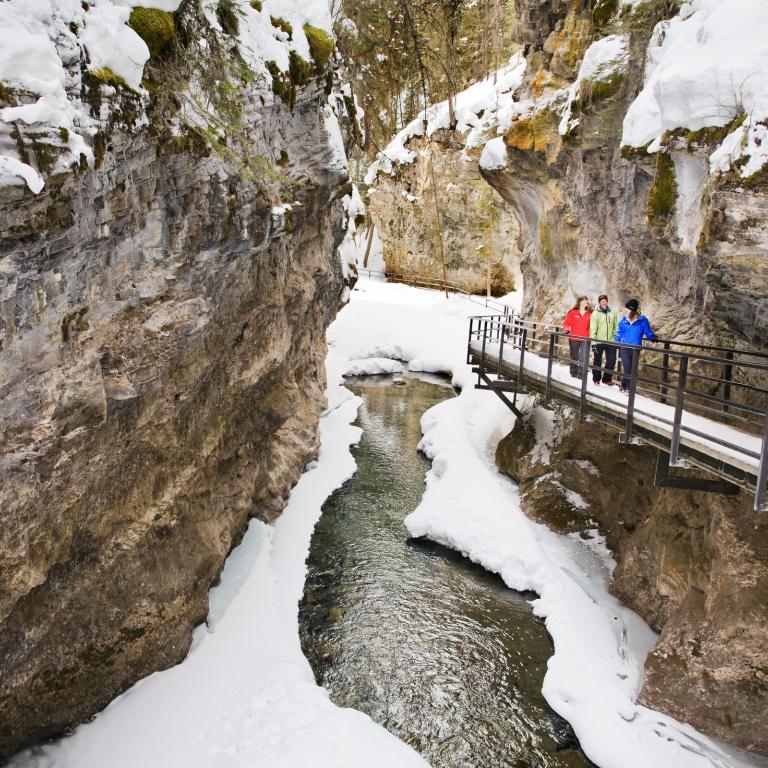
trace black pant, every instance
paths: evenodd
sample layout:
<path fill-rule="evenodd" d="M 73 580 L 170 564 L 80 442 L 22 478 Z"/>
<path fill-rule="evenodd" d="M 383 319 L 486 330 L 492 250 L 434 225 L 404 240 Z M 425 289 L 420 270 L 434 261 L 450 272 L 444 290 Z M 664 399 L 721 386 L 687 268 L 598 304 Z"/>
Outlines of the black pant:
<path fill-rule="evenodd" d="M 603 354 L 605 354 L 605 368 L 611 371 L 615 370 L 616 362 L 616 347 L 608 344 L 597 344 L 593 347 L 594 355 L 594 362 L 595 370 L 593 370 L 593 382 L 598 383 L 601 379 L 601 371 L 595 369 L 602 367 L 602 362 Z M 602 372 L 602 383 L 612 382 L 612 374 L 606 372 Z"/>
<path fill-rule="evenodd" d="M 577 361 L 570 364 L 570 373 L 571 377 L 578 378 L 582 377 L 582 368 L 579 362 L 581 358 L 581 351 L 584 341 L 580 339 L 569 338 L 570 357 L 572 361 Z"/>
<path fill-rule="evenodd" d="M 623 368 L 624 375 L 620 386 L 625 389 L 628 389 L 630 384 L 630 377 L 632 369 L 633 356 L 634 350 L 622 347 L 620 349 L 620 356 Z"/>

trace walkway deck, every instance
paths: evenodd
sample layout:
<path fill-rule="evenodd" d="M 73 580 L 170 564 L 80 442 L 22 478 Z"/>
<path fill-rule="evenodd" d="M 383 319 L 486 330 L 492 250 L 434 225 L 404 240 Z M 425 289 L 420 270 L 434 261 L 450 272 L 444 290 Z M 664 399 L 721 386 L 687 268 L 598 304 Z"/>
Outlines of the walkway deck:
<path fill-rule="evenodd" d="M 620 431 L 619 440 L 623 443 L 644 443 L 660 449 L 655 482 L 659 486 L 731 494 L 743 487 L 755 492 L 755 510 L 767 511 L 766 499 L 768 439 L 766 404 L 768 400 L 768 357 L 764 354 L 664 341 L 651 347 L 624 346 L 635 350 L 629 395 L 619 392 L 617 388 L 592 383 L 593 364 L 582 368 L 582 375 L 574 380 L 569 374 L 568 337 L 555 326 L 544 326 L 508 316 L 472 318 L 468 346 L 468 361 L 478 375 L 478 388 L 494 390 L 515 412 L 517 394 L 537 393 L 577 411 L 581 420 L 592 418 Z M 721 480 L 666 476 L 668 467 L 696 467 L 718 476 Z M 589 344 L 581 343 L 582 360 Z"/>

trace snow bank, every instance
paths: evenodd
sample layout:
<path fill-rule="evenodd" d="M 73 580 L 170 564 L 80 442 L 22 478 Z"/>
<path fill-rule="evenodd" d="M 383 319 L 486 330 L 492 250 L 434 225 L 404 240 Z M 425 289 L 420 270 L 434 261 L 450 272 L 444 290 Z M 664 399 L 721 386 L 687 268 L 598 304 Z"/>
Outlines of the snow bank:
<path fill-rule="evenodd" d="M 491 393 L 473 389 L 475 378 L 466 362 L 467 316 L 480 313 L 463 298 L 446 299 L 439 293 L 362 279 L 350 302 L 328 332 L 332 352 L 341 362 L 373 356 L 399 357 L 409 363 L 409 370 L 445 371 L 462 390 L 461 395 L 431 408 L 422 418 L 423 439 L 420 446 L 433 461 L 422 503 L 405 521 L 410 533 L 446 544 L 500 575 L 511 588 L 536 591 L 535 612 L 544 619 L 556 646 L 549 664 L 542 691 L 550 705 L 571 723 L 587 755 L 602 768 L 720 768 L 746 765 L 688 726 L 634 703 L 642 683 L 643 662 L 656 637 L 640 618 L 608 594 L 612 561 L 599 538 L 586 545 L 581 538 L 559 536 L 532 522 L 521 512 L 518 488 L 497 472 L 488 456 L 489 448 L 514 424 L 511 412 Z"/>
<path fill-rule="evenodd" d="M 361 400 L 342 387 L 338 357 L 328 355 L 329 407 L 321 419 L 321 446 L 319 459 L 299 480 L 281 517 L 271 527 L 252 519 L 243 541 L 226 562 L 220 586 L 211 591 L 209 623 L 196 629 L 192 651 L 182 664 L 144 679 L 112 703 L 93 722 L 79 727 L 72 737 L 17 754 L 9 764 L 15 768 L 163 768 L 180 764 L 188 768 L 252 768 L 257 765 L 272 768 L 336 768 L 428 766 L 415 752 L 357 710 L 336 708 L 325 690 L 315 684 L 313 673 L 301 650 L 298 631 L 298 602 L 303 592 L 310 539 L 324 500 L 356 471 L 348 446 L 358 441 L 362 430 L 351 425 Z"/>
<path fill-rule="evenodd" d="M 507 164 L 507 149 L 503 137 L 498 137 L 489 141 L 485 146 L 482 153 L 479 164 L 481 169 L 488 170 L 497 170 L 506 168 Z"/>
<path fill-rule="evenodd" d="M 766 130 L 758 123 L 768 117 L 768 79 L 764 76 L 768 66 L 768 4 L 762 0 L 694 0 L 683 4 L 677 16 L 656 26 L 648 49 L 644 88 L 631 106 L 624 120 L 622 144 L 641 147 L 661 137 L 665 131 L 683 127 L 692 130 L 715 126 L 725 126 L 742 113 L 748 114 L 745 130 L 729 143 L 729 149 L 714 159 L 712 170 L 723 170 L 731 164 L 724 155 L 732 156 L 739 143 L 739 154 L 750 157 L 748 166 L 741 170 L 742 178 L 750 175 L 763 166 L 768 156 L 768 146 L 764 141 Z"/>
<path fill-rule="evenodd" d="M 355 360 L 349 362 L 343 374 L 345 376 L 372 375 L 395 373 L 400 373 L 403 369 L 402 365 L 399 361 L 387 358 L 374 358 Z"/>
<path fill-rule="evenodd" d="M 455 96 L 454 109 L 457 122 L 456 131 L 467 135 L 464 146 L 468 149 L 484 145 L 492 135 L 500 135 L 509 128 L 512 122 L 525 108 L 514 101 L 513 93 L 522 83 L 526 66 L 522 53 L 518 53 L 510 59 L 509 63 L 497 71 L 495 84 L 493 74 Z M 373 184 L 378 172 L 391 173 L 395 164 L 414 162 L 417 154 L 404 146 L 412 137 L 424 135 L 424 110 L 413 121 L 396 135 L 383 152 L 383 156 L 371 165 L 365 178 L 366 185 Z M 436 130 L 450 127 L 448 100 L 429 107 L 426 111 L 427 126 L 426 133 L 430 137 Z"/>

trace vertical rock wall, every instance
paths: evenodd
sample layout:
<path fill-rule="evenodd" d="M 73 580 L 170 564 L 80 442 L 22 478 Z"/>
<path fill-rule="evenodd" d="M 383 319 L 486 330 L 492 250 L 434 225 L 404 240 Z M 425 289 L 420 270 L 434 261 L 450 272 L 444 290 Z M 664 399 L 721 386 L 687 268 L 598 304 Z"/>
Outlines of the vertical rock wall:
<path fill-rule="evenodd" d="M 435 279 L 442 279 L 440 236 L 441 229 L 447 278 L 473 292 L 485 294 L 487 286 L 488 256 L 491 251 L 491 290 L 495 297 L 520 289 L 522 281 L 518 223 L 510 207 L 480 176 L 478 162 L 482 149 L 466 150 L 464 135 L 440 129 L 433 134 L 429 143 L 423 137 L 413 137 L 406 146 L 417 154 L 413 163 L 398 165 L 391 174 L 378 174 L 375 191 L 370 196 L 370 211 L 384 246 L 384 257 L 388 272 L 417 275 Z M 440 229 L 437 223 L 434 189 L 429 160 L 431 154 L 440 210 Z"/>
<path fill-rule="evenodd" d="M 317 456 L 319 415 L 325 406 L 325 331 L 341 302 L 344 280 L 336 251 L 347 223 L 339 198 L 349 190 L 336 136 L 328 130 L 322 82 L 302 88 L 290 109 L 268 91 L 252 92 L 247 110 L 256 153 L 276 161 L 296 183 L 287 208 L 275 204 L 213 157 L 165 153 L 148 130 L 112 133 L 100 169 L 52 177 L 38 197 L 19 185 L 0 188 L 0 547 L 0 757 L 82 721 L 143 676 L 181 661 L 189 649 L 192 628 L 206 618 L 208 590 L 252 515 L 269 522 L 280 513 L 305 464 Z"/>

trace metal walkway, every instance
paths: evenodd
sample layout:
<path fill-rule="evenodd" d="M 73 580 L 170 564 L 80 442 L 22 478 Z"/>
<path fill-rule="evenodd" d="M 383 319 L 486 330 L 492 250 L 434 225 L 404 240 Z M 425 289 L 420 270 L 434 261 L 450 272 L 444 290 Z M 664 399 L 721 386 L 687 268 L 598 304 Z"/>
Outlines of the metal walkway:
<path fill-rule="evenodd" d="M 535 323 L 508 314 L 471 318 L 467 359 L 478 376 L 477 388 L 493 390 L 518 416 L 517 394 L 539 393 L 547 403 L 553 400 L 579 412 L 579 420 L 594 419 L 620 431 L 620 443 L 648 444 L 659 449 L 656 476 L 657 486 L 736 495 L 741 486 L 755 493 L 755 511 L 766 511 L 768 466 L 768 354 L 660 340 L 645 346 L 610 343 L 611 347 L 633 349 L 631 371 L 622 374 L 592 365 L 591 342 L 606 343 L 595 339 L 579 340 L 579 361 L 570 360 L 568 337 L 558 326 Z M 629 378 L 628 394 L 619 393 L 618 386 L 595 385 L 592 381 L 592 371 Z M 669 467 L 703 469 L 721 479 L 704 479 L 681 476 L 668 477 Z M 579 377 L 571 378 L 568 365 L 575 364 Z"/>

